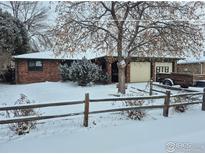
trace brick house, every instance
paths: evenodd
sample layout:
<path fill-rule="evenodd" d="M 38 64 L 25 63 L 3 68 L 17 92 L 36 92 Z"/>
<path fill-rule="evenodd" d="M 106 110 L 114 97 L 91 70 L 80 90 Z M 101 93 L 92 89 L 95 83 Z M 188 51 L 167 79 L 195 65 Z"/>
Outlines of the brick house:
<path fill-rule="evenodd" d="M 63 54 L 56 55 L 52 52 L 37 52 L 39 53 L 34 53 L 19 55 L 13 57 L 15 62 L 16 74 L 16 83 L 30 83 L 48 81 L 60 81 L 61 77 L 59 69 L 59 64 L 70 63 L 75 60 L 80 60 L 84 57 L 101 66 L 103 70 L 107 72 L 111 77 L 111 82 L 118 82 L 118 78 L 117 76 L 118 72 L 117 65 L 117 56 L 111 56 L 107 54 L 98 53 L 83 53 L 85 54 L 79 53 L 74 55 L 72 54 Z M 145 82 L 151 79 L 156 80 L 157 73 L 165 73 L 176 72 L 176 65 L 179 58 L 165 57 L 145 57 L 133 56 L 130 61 L 126 68 L 126 82 Z"/>
<path fill-rule="evenodd" d="M 59 65 L 65 63 L 65 62 L 70 63 L 75 60 L 80 60 L 86 55 L 82 54 L 55 54 L 52 52 L 38 52 L 36 53 L 23 54 L 21 55 L 13 56 L 15 63 L 15 72 L 16 70 L 15 77 L 16 83 L 31 83 L 47 81 L 60 81 L 61 79 L 60 71 L 59 69 Z M 98 56 L 94 54 L 93 54 L 86 57 L 87 59 L 92 60 L 96 58 L 99 58 L 101 55 Z"/>
<path fill-rule="evenodd" d="M 189 73 L 198 74 L 205 74 L 205 56 L 203 56 L 199 58 L 195 58 L 184 60 L 182 60 L 178 61 L 177 66 L 177 72 Z"/>

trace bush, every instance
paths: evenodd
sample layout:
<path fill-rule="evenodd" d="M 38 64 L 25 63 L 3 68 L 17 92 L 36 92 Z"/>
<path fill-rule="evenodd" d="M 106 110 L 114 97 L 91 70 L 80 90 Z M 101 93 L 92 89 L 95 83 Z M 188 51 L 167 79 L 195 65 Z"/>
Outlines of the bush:
<path fill-rule="evenodd" d="M 69 77 L 69 66 L 66 64 L 62 65 L 60 65 L 60 73 L 63 81 L 71 80 Z"/>
<path fill-rule="evenodd" d="M 20 122 L 14 123 L 9 125 L 10 130 L 14 132 L 19 135 L 22 135 L 30 132 L 30 129 L 32 129 L 36 128 L 36 123 L 37 125 L 36 121 L 28 121 L 26 122 Z M 40 114 L 32 109 L 17 109 L 19 110 L 7 111 L 6 114 L 8 118 L 18 118 L 28 116 L 37 116 Z M 15 102 L 15 105 L 22 105 L 34 103 L 35 102 L 32 102 L 28 99 L 26 95 L 22 94 L 21 94 L 20 98 Z"/>
<path fill-rule="evenodd" d="M 189 102 L 189 98 L 185 97 L 176 97 L 175 99 L 174 97 L 173 104 L 175 103 L 179 103 L 182 102 L 180 103 Z M 174 109 L 176 112 L 184 112 L 188 110 L 188 109 L 187 105 L 177 105 L 179 106 L 175 106 Z"/>
<path fill-rule="evenodd" d="M 110 83 L 111 79 L 111 77 L 108 73 L 104 72 L 101 70 L 99 76 L 99 80 L 96 82 L 106 84 Z"/>
<path fill-rule="evenodd" d="M 133 109 L 131 110 L 125 111 L 125 112 L 130 119 L 135 120 L 142 120 L 146 115 L 145 111 L 140 109 Z M 141 106 L 145 103 L 144 102 L 143 100 L 127 100 L 129 101 L 124 101 L 126 106 L 128 107 L 132 107 Z"/>
<path fill-rule="evenodd" d="M 3 75 L 5 80 L 5 82 L 12 83 L 16 82 L 15 81 L 15 68 L 13 68 L 9 66 L 8 66 L 6 71 Z"/>
<path fill-rule="evenodd" d="M 185 112 L 187 109 L 188 111 L 188 109 L 187 105 L 178 105 L 180 106 L 175 106 L 174 108 L 176 112 Z"/>
<path fill-rule="evenodd" d="M 63 80 L 70 80 L 76 82 L 81 86 L 85 86 L 92 82 L 95 82 L 108 80 L 108 76 L 105 74 L 103 74 L 102 69 L 97 65 L 93 63 L 85 58 L 81 59 L 83 60 L 74 61 L 69 68 L 67 64 L 65 64 L 60 66 L 61 75 Z"/>

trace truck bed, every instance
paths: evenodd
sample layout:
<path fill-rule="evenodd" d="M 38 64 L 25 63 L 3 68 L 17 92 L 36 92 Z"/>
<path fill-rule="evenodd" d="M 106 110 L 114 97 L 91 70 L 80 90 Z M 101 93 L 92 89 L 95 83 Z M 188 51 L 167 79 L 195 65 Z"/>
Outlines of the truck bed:
<path fill-rule="evenodd" d="M 183 87 L 193 86 L 197 85 L 200 80 L 200 83 L 203 79 L 205 82 L 205 74 L 195 74 L 181 73 L 177 73 L 173 72 L 169 74 L 165 74 L 161 73 L 156 75 L 156 81 L 159 82 L 164 83 L 162 82 L 166 79 L 171 79 L 173 81 L 174 85 L 181 85 Z"/>

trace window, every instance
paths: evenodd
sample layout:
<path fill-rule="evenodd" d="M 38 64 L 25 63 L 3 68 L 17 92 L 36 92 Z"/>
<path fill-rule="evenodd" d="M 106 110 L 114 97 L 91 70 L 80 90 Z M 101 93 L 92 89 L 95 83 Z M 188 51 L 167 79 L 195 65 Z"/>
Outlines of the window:
<path fill-rule="evenodd" d="M 39 60 L 29 60 L 28 63 L 28 70 L 31 71 L 42 71 L 43 69 L 43 62 Z"/>
<path fill-rule="evenodd" d="M 156 73 L 169 73 L 169 67 L 167 66 L 157 66 L 156 69 Z"/>

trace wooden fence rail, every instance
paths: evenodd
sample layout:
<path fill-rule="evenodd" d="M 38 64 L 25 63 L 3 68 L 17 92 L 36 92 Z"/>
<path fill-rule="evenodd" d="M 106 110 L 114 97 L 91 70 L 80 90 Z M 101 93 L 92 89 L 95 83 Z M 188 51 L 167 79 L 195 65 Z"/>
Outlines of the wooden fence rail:
<path fill-rule="evenodd" d="M 177 97 L 190 96 L 201 95 L 205 93 L 202 92 L 193 92 L 195 93 L 190 93 L 176 94 L 169 96 L 171 97 Z"/>
<path fill-rule="evenodd" d="M 134 100 L 145 100 L 154 99 L 158 99 L 165 98 L 165 95 L 156 95 L 154 96 L 146 96 L 132 97 L 117 98 L 113 98 L 99 99 L 90 99 L 90 102 L 102 102 L 115 101 L 119 101 Z"/>
<path fill-rule="evenodd" d="M 164 85 L 160 84 L 152 83 L 152 87 L 155 86 L 163 88 L 172 90 L 181 91 L 194 92 L 198 92 L 198 91 L 185 88 L 174 87 L 172 86 Z"/>
<path fill-rule="evenodd" d="M 169 113 L 169 108 L 172 107 L 183 105 L 189 105 L 198 104 L 202 103 L 202 110 L 205 111 L 205 88 L 203 92 L 194 92 L 190 93 L 182 94 L 171 95 L 170 91 L 166 91 L 165 95 L 144 96 L 136 97 L 116 98 L 96 99 L 90 99 L 89 97 L 89 93 L 85 94 L 85 99 L 82 101 L 74 101 L 66 102 L 54 103 L 38 104 L 22 105 L 18 106 L 0 107 L 0 111 L 4 111 L 22 109 L 41 108 L 46 107 L 50 107 L 68 105 L 73 105 L 84 104 L 84 112 L 75 113 L 63 114 L 56 115 L 27 117 L 16 118 L 10 119 L 0 120 L 0 124 L 19 123 L 17 122 L 32 121 L 48 119 L 64 117 L 82 115 L 84 115 L 83 125 L 88 128 L 89 122 L 89 115 L 91 114 L 95 114 L 113 112 L 123 111 L 132 110 L 137 109 L 135 110 L 146 109 L 151 109 L 162 108 L 163 110 L 163 115 L 164 117 L 168 117 Z M 110 109 L 95 111 L 89 111 L 89 109 L 90 103 L 99 102 L 121 101 L 134 100 L 149 100 L 152 99 L 164 99 L 164 104 L 160 105 L 139 106 L 135 107 L 130 107 L 120 108 Z M 170 99 L 173 97 L 192 96 L 195 95 L 203 95 L 202 101 L 192 102 L 178 103 L 174 104 L 170 104 Z"/>
<path fill-rule="evenodd" d="M 72 116 L 83 115 L 84 113 L 85 112 L 81 112 L 77 113 L 73 113 L 65 114 L 58 115 L 42 116 L 36 116 L 28 117 L 16 118 L 10 119 L 0 120 L 0 124 L 8 124 L 13 123 L 24 122 L 31 121 L 42 120 L 49 119 L 58 118 Z"/>
<path fill-rule="evenodd" d="M 166 94 L 166 92 L 159 90 L 153 89 L 151 90 L 157 92 L 161 93 Z M 151 94 L 152 94 L 152 93 L 151 92 Z"/>
<path fill-rule="evenodd" d="M 83 101 L 72 101 L 68 102 L 65 102 L 53 103 L 37 104 L 20 105 L 18 106 L 10 106 L 0 107 L 0 111 L 12 110 L 25 109 L 40 108 L 49 107 L 58 106 L 73 105 L 82 104 L 85 102 Z"/>
<path fill-rule="evenodd" d="M 145 106 L 131 107 L 122 108 L 110 109 L 105 110 L 93 111 L 89 112 L 89 114 L 103 113 L 112 112 L 122 111 L 135 110 L 146 109 L 150 109 L 163 108 L 164 105 L 151 105 L 149 106 Z"/>
<path fill-rule="evenodd" d="M 169 107 L 174 107 L 184 105 L 192 105 L 204 103 L 201 101 L 195 101 L 193 102 L 179 103 L 169 104 Z"/>

